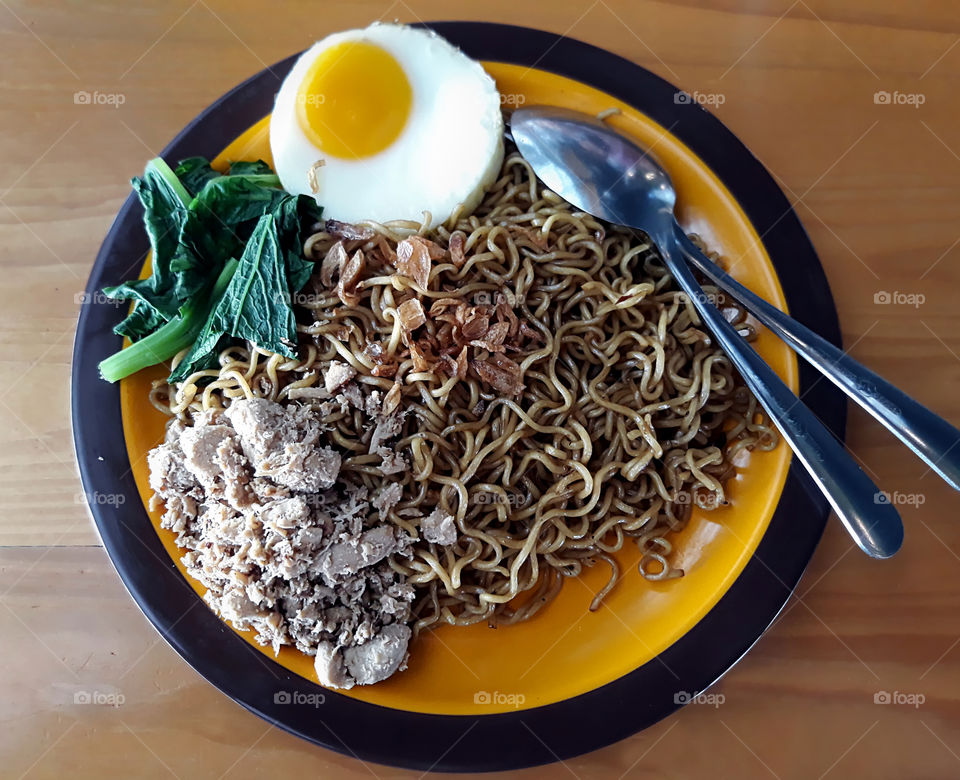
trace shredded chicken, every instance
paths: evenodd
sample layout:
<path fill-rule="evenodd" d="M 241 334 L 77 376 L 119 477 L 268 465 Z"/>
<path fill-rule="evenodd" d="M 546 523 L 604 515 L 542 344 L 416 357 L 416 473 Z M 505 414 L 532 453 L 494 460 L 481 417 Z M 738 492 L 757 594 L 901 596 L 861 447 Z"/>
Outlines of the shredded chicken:
<path fill-rule="evenodd" d="M 426 541 L 442 545 L 450 545 L 456 543 L 458 533 L 453 516 L 438 507 L 429 515 L 420 520 L 420 529 L 423 536 Z"/>
<path fill-rule="evenodd" d="M 150 480 L 157 501 L 165 502 L 162 525 L 176 533 L 188 573 L 207 587 L 206 602 L 240 630 L 253 629 L 259 642 L 277 651 L 287 643 L 314 657 L 318 679 L 326 685 L 344 688 L 377 682 L 405 668 L 411 631 L 408 625 L 414 590 L 386 561 L 389 555 L 406 555 L 412 539 L 396 526 L 382 522 L 400 499 L 399 482 L 390 485 L 371 500 L 365 487 L 340 479 L 340 454 L 324 443 L 320 411 L 311 405 L 281 404 L 257 398 L 235 400 L 224 413 L 202 413 L 191 428 L 177 421 L 170 424 L 165 442 L 149 452 Z M 366 402 L 350 376 L 340 394 L 345 404 Z M 395 457 L 382 443 L 379 450 Z"/>

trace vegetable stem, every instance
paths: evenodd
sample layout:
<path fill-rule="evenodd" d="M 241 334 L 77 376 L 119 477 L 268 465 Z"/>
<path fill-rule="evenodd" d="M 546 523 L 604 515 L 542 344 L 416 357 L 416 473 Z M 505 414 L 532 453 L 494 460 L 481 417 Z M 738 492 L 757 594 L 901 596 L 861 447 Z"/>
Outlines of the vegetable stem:
<path fill-rule="evenodd" d="M 148 162 L 145 168 L 145 175 L 152 170 L 165 181 L 181 201 L 183 207 L 187 207 L 192 200 L 191 196 L 169 165 L 161 157 L 156 157 Z"/>
<path fill-rule="evenodd" d="M 139 341 L 103 360 L 99 365 L 100 374 L 106 381 L 116 382 L 146 367 L 169 360 L 182 350 L 193 344 L 212 310 L 222 296 L 239 265 L 237 260 L 229 259 L 213 285 L 208 296 L 194 295 L 183 306 L 179 315 Z"/>

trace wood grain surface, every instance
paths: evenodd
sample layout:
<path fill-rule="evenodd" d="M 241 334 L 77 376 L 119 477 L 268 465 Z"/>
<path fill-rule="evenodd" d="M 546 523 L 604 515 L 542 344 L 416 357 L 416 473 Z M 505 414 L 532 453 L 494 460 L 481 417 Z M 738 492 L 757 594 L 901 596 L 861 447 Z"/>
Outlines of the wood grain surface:
<path fill-rule="evenodd" d="M 316 748 L 269 726 L 210 687 L 164 643 L 124 592 L 81 502 L 68 416 L 71 349 L 81 292 L 98 247 L 129 189 L 127 181 L 199 111 L 239 81 L 330 32 L 383 19 L 484 19 L 539 27 L 605 46 L 700 96 L 776 176 L 810 233 L 834 289 L 846 344 L 853 355 L 956 423 L 960 415 L 960 123 L 956 122 L 960 64 L 960 20 L 954 0 L 726 0 L 665 2 L 567 0 L 539 3 L 414 0 L 271 4 L 206 0 L 59 3 L 0 0 L 2 154 L 0 200 L 0 774 L 4 777 L 209 777 L 230 776 L 413 777 Z M 886 563 L 867 560 L 833 522 L 788 608 L 750 654 L 713 689 L 725 699 L 719 706 L 693 705 L 629 740 L 565 763 L 517 774 L 521 777 L 958 777 L 960 765 L 960 498 L 857 409 L 852 411 L 848 439 L 852 451 L 881 486 L 901 498 L 907 537 L 901 554 Z M 123 695 L 122 707 L 76 705 L 73 693 L 92 690 Z M 122 96 L 106 104 L 76 104 L 77 91 Z"/>

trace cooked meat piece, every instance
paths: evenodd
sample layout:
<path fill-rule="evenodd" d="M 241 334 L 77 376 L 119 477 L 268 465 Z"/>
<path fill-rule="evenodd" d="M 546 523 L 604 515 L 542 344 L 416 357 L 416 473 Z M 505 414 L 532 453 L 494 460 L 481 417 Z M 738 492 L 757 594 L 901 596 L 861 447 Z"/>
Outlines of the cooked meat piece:
<path fill-rule="evenodd" d="M 383 398 L 383 393 L 379 390 L 371 390 L 366 396 L 364 402 L 364 412 L 369 417 L 376 417 L 379 412 Z"/>
<path fill-rule="evenodd" d="M 346 648 L 342 653 L 347 670 L 358 684 L 372 684 L 383 680 L 395 673 L 406 660 L 408 643 L 412 632 L 407 625 L 392 624 L 385 627 L 372 639 L 363 644 Z"/>
<path fill-rule="evenodd" d="M 349 364 L 334 360 L 324 374 L 324 381 L 327 392 L 332 395 L 357 375 L 357 371 Z"/>
<path fill-rule="evenodd" d="M 327 446 L 320 446 L 321 425 L 307 407 L 285 406 L 263 399 L 255 398 L 235 400 L 224 414 L 239 435 L 243 451 L 254 466 L 256 475 L 269 477 L 275 482 L 300 492 L 318 492 L 333 485 L 339 472 L 341 459 L 339 453 Z"/>
<path fill-rule="evenodd" d="M 442 545 L 450 545 L 456 543 L 458 536 L 457 528 L 453 517 L 438 507 L 429 515 L 420 520 L 420 529 L 426 541 Z"/>
<path fill-rule="evenodd" d="M 199 487 L 197 480 L 185 467 L 183 453 L 178 443 L 165 443 L 155 448 L 148 453 L 148 464 L 150 471 L 150 485 L 154 492 L 164 497 L 169 493 L 185 493 Z"/>
<path fill-rule="evenodd" d="M 368 488 L 338 476 L 341 455 L 327 445 L 320 411 L 310 405 L 282 405 L 262 399 L 235 400 L 226 412 L 197 414 L 193 427 L 171 422 L 166 440 L 148 455 L 155 500 L 166 502 L 163 526 L 176 532 L 188 573 L 206 587 L 205 602 L 239 629 L 253 629 L 259 642 L 278 651 L 285 644 L 317 657 L 315 666 L 321 682 L 338 688 L 378 681 L 404 666 L 414 590 L 384 559 L 389 555 L 409 555 L 410 537 L 392 525 L 375 525 L 376 510 L 392 507 L 401 496 L 395 489 L 377 495 L 378 506 L 371 506 Z M 363 410 L 368 400 L 352 382 L 353 398 L 342 401 Z"/>
<path fill-rule="evenodd" d="M 341 651 L 331 642 L 326 641 L 318 643 L 314 665 L 319 682 L 323 685 L 334 688 L 347 689 L 351 688 L 355 685 L 355 681 L 347 671 Z"/>
<path fill-rule="evenodd" d="M 384 475 L 390 475 L 403 472 L 408 468 L 408 463 L 402 454 L 383 446 L 379 446 L 375 452 L 381 456 L 381 464 L 380 469 Z"/>
<path fill-rule="evenodd" d="M 383 443 L 389 439 L 399 435 L 402 429 L 403 415 L 398 409 L 378 422 L 373 432 L 369 449 L 369 453 L 376 453 Z"/>
<path fill-rule="evenodd" d="M 342 402 L 344 412 L 351 406 L 362 411 L 365 405 L 365 400 L 359 388 L 356 384 L 351 383 L 344 387 L 341 393 L 337 396 L 337 400 Z"/>
<path fill-rule="evenodd" d="M 248 460 L 241 451 L 240 444 L 233 429 L 229 426 L 213 424 L 184 429 L 179 442 L 185 458 L 184 464 L 209 494 L 225 497 L 233 506 L 239 509 L 251 503 L 254 497 L 248 485 L 252 475 Z"/>
<path fill-rule="evenodd" d="M 328 585 L 332 586 L 366 567 L 377 563 L 400 548 L 393 526 L 380 526 L 364 532 L 358 536 L 350 538 L 332 545 L 317 561 L 316 568 Z"/>
<path fill-rule="evenodd" d="M 402 494 L 402 485 L 397 482 L 393 482 L 382 488 L 379 494 L 372 502 L 373 507 L 378 510 L 380 520 L 385 521 L 391 509 L 401 500 Z"/>
<path fill-rule="evenodd" d="M 259 516 L 264 528 L 284 535 L 290 530 L 307 526 L 311 521 L 311 510 L 306 500 L 300 496 L 270 502 L 262 509 Z"/>

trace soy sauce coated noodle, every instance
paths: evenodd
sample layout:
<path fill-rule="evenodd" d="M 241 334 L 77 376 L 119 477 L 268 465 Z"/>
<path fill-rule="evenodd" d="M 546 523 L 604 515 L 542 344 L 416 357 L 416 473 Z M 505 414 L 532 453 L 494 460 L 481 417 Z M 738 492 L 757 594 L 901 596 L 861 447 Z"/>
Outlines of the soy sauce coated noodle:
<path fill-rule="evenodd" d="M 175 388 L 158 385 L 150 396 L 159 409 L 181 416 L 229 404 L 233 398 L 259 396 L 284 401 L 292 388 L 322 384 L 323 369 L 334 359 L 351 363 L 362 385 L 389 391 L 395 379 L 374 375 L 375 364 L 365 350 L 371 340 L 378 340 L 399 365 L 396 377 L 407 414 L 397 449 L 407 454 L 412 468 L 384 478 L 376 455 L 367 455 L 369 435 L 359 412 L 331 414 L 331 440 L 345 452 L 342 474 L 373 489 L 387 481 L 402 481 L 403 499 L 389 519 L 417 536 L 416 514 L 427 516 L 438 506 L 455 517 L 458 542 L 444 548 L 420 539 L 412 557 L 390 561 L 418 589 L 416 629 L 438 624 L 509 623 L 527 619 L 558 593 L 563 579 L 600 560 L 611 567 L 611 579 L 594 600 L 594 609 L 621 576 L 612 554 L 631 542 L 642 548 L 641 575 L 653 580 L 683 575 L 670 565 L 671 534 L 684 526 L 694 502 L 707 510 L 724 503 L 724 483 L 734 472 L 733 459 L 741 449 L 773 449 L 779 438 L 730 364 L 703 329 L 693 307 L 664 271 L 654 248 L 630 231 L 605 225 L 571 207 L 541 186 L 519 154 L 511 153 L 479 208 L 431 230 L 428 223 L 365 224 L 374 236 L 348 243 L 372 255 L 418 232 L 447 248 L 455 230 L 465 234 L 465 262 L 459 269 L 447 259 L 435 260 L 426 292 L 385 270 L 360 284 L 358 305 L 348 306 L 318 284 L 300 302 L 310 312 L 301 326 L 300 360 L 293 360 L 249 346 L 224 350 L 218 369 L 197 373 Z M 473 372 L 460 382 L 441 370 L 417 371 L 401 338 L 396 306 L 417 292 L 426 310 L 434 300 L 455 295 L 472 302 L 493 300 L 501 293 L 532 334 L 523 350 L 510 356 L 523 368 L 523 393 L 513 399 L 491 389 Z M 305 243 L 306 255 L 320 261 L 338 238 L 320 230 Z M 725 313 L 748 338 L 753 334 L 742 309 L 725 305 Z"/>

